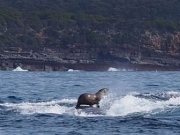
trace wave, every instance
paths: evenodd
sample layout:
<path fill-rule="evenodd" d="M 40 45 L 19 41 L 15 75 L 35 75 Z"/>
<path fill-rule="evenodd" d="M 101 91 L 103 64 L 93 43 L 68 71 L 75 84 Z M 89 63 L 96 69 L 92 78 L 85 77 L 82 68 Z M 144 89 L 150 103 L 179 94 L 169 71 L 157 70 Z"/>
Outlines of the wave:
<path fill-rule="evenodd" d="M 82 70 L 80 70 L 68 69 L 68 72 L 78 72 Z"/>
<path fill-rule="evenodd" d="M 122 71 L 131 71 L 133 70 L 123 68 L 119 68 L 109 67 L 110 68 L 106 71 L 113 71 L 111 72 Z"/>
<path fill-rule="evenodd" d="M 106 71 L 120 71 L 120 70 L 116 68 L 111 67 Z"/>
<path fill-rule="evenodd" d="M 168 111 L 172 109 L 179 108 L 180 104 L 180 93 L 176 92 L 168 92 L 166 93 L 155 93 L 135 94 L 130 94 L 123 97 L 114 101 L 113 102 L 109 109 L 106 112 L 107 115 L 112 116 L 124 116 L 137 113 L 146 114 L 156 114 Z"/>
<path fill-rule="evenodd" d="M 18 67 L 12 70 L 13 71 L 27 71 L 29 70 L 22 69 L 22 68 L 18 66 Z"/>
<path fill-rule="evenodd" d="M 101 108 L 94 108 L 80 109 L 76 110 L 75 107 L 77 101 L 78 100 L 74 98 L 66 99 L 56 100 L 45 102 L 41 102 L 33 103 L 29 102 L 19 103 L 1 103 L 0 106 L 0 111 L 7 110 L 14 110 L 15 113 L 26 114 L 30 114 L 28 115 L 35 114 L 55 114 L 66 115 L 64 114 L 70 115 L 81 116 L 85 117 L 106 116 L 114 117 L 117 116 L 125 116 L 137 114 L 144 115 L 152 115 L 174 111 L 175 111 L 180 108 L 180 93 L 176 92 L 167 92 L 165 93 L 147 93 L 141 94 L 135 93 L 131 93 L 124 96 L 118 97 L 120 96 L 114 96 L 114 97 L 110 94 L 106 96 L 101 100 L 100 104 Z"/>
<path fill-rule="evenodd" d="M 77 100 L 75 99 L 64 99 L 60 100 L 56 100 L 45 102 L 39 102 L 35 103 L 27 102 L 15 104 L 16 103 L 8 103 L 0 104 L 0 106 L 3 106 L 9 109 L 11 108 L 12 109 L 16 110 L 16 112 L 18 112 L 22 114 L 45 114 L 49 113 L 58 114 L 63 114 L 74 108 L 75 107 L 73 107 Z"/>

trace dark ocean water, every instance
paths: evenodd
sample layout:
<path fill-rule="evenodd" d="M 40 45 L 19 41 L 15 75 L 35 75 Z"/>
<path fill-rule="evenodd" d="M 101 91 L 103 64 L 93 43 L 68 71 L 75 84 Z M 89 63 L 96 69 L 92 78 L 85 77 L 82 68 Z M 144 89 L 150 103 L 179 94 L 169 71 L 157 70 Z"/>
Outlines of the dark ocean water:
<path fill-rule="evenodd" d="M 106 135 L 180 135 L 180 72 L 137 72 L 133 71 L 101 72 L 86 72 L 82 71 L 62 72 L 24 72 L 0 71 L 0 135 L 97 135 L 101 134 Z M 100 108 L 89 108 L 76 110 L 74 109 L 79 95 L 86 92 L 93 93 L 104 87 L 108 87 L 110 89 L 100 103 Z"/>

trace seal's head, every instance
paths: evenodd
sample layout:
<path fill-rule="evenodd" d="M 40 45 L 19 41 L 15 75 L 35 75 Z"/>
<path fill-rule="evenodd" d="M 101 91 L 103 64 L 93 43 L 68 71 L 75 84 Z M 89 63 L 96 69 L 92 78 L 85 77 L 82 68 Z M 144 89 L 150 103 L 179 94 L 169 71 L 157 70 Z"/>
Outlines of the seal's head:
<path fill-rule="evenodd" d="M 99 90 L 96 94 L 96 95 L 101 97 L 105 95 L 104 94 L 110 89 L 106 88 L 103 88 Z"/>
<path fill-rule="evenodd" d="M 96 94 L 99 93 L 104 94 L 110 89 L 106 88 L 103 88 L 99 90 Z"/>

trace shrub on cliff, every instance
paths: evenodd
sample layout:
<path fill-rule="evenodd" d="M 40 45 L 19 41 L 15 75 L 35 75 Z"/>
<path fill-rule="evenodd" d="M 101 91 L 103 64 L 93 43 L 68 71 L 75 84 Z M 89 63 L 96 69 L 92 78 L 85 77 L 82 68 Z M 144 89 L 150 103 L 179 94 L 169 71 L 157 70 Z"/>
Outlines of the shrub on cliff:
<path fill-rule="evenodd" d="M 77 44 L 82 46 L 97 47 L 101 48 L 114 45 L 120 47 L 126 44 L 140 44 L 141 40 L 141 36 L 145 30 L 156 30 L 162 32 L 166 32 L 173 33 L 180 30 L 180 20 L 179 16 L 180 10 L 180 1 L 174 0 L 133 0 L 129 1 L 125 0 L 55 0 L 52 1 L 48 0 L 0 0 L 0 46 L 8 45 L 13 46 L 53 46 L 66 48 L 72 44 Z"/>

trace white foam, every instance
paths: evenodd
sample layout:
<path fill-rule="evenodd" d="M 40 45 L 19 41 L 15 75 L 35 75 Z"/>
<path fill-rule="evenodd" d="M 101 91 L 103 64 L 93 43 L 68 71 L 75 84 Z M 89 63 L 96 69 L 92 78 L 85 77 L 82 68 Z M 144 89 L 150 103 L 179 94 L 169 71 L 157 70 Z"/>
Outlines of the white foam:
<path fill-rule="evenodd" d="M 115 72 L 120 71 L 134 71 L 130 69 L 120 68 L 109 67 L 109 69 L 107 71 Z"/>
<path fill-rule="evenodd" d="M 64 114 L 66 112 L 67 108 L 67 107 L 60 106 L 56 104 L 57 105 L 43 106 L 37 105 L 33 106 L 35 105 L 31 105 L 23 104 L 25 105 L 18 106 L 18 108 L 22 114 L 33 114 L 37 113 L 44 114 L 48 113 L 59 114 Z"/>
<path fill-rule="evenodd" d="M 171 98 L 167 101 L 164 103 L 172 106 L 179 106 L 180 104 L 180 97 L 176 97 L 176 98 L 173 97 Z"/>
<path fill-rule="evenodd" d="M 120 99 L 114 101 L 108 110 L 106 110 L 106 115 L 111 116 L 124 116 L 135 113 L 144 113 L 153 114 L 161 112 L 169 108 L 176 107 L 174 106 L 180 105 L 180 97 L 176 98 L 170 98 L 169 100 L 165 101 L 157 101 L 149 99 L 139 98 L 132 95 L 128 95 Z"/>
<path fill-rule="evenodd" d="M 22 114 L 33 114 L 37 113 L 44 114 L 49 113 L 58 114 L 62 114 L 67 113 L 72 111 L 69 110 L 71 110 L 75 107 L 70 107 L 63 105 L 59 105 L 59 103 L 64 103 L 64 104 L 68 103 L 69 104 L 73 104 L 77 102 L 77 100 L 75 99 L 64 99 L 60 100 L 55 100 L 48 102 L 42 102 L 34 103 L 26 102 L 17 104 L 13 103 L 10 103 L 0 104 L 1 105 L 11 108 L 15 109 L 16 110 Z"/>
<path fill-rule="evenodd" d="M 119 69 L 111 67 L 108 67 L 110 68 L 106 71 L 121 71 Z"/>
<path fill-rule="evenodd" d="M 77 103 L 77 99 L 71 98 L 70 99 L 66 98 L 66 99 L 57 100 L 56 102 L 61 103 L 69 103 L 70 104 Z"/>
<path fill-rule="evenodd" d="M 166 93 L 169 94 L 173 94 L 176 95 L 174 94 L 178 95 L 180 93 L 175 91 L 174 91 L 170 91 Z"/>
<path fill-rule="evenodd" d="M 77 109 L 79 110 L 75 109 L 73 114 L 76 116 L 85 117 L 98 117 L 96 116 L 100 117 L 98 116 L 104 116 L 101 114 L 95 114 L 92 112 L 87 112 L 82 109 Z"/>
<path fill-rule="evenodd" d="M 22 68 L 18 66 L 18 67 L 12 70 L 13 71 L 27 71 L 29 70 L 22 69 Z"/>
<path fill-rule="evenodd" d="M 79 72 L 80 70 L 68 69 L 68 72 Z"/>
<path fill-rule="evenodd" d="M 18 112 L 22 114 L 34 114 L 38 113 L 43 114 L 51 113 L 56 114 L 65 114 L 78 116 L 83 117 L 87 117 L 108 116 L 112 117 L 117 116 L 124 116 L 132 114 L 140 113 L 141 114 L 154 114 L 163 112 L 169 109 L 179 108 L 180 104 L 180 97 L 172 97 L 167 100 L 156 100 L 147 98 L 143 98 L 137 97 L 132 94 L 131 94 L 121 97 L 110 94 L 107 94 L 100 102 L 100 110 L 88 110 L 80 109 L 76 110 L 75 107 L 77 100 L 72 98 L 68 99 L 54 100 L 46 102 L 39 102 L 35 103 L 30 102 L 18 103 L 4 103 L 0 104 L 0 106 L 4 106 L 8 109 L 14 109 Z M 116 97 L 111 97 L 114 96 Z"/>

